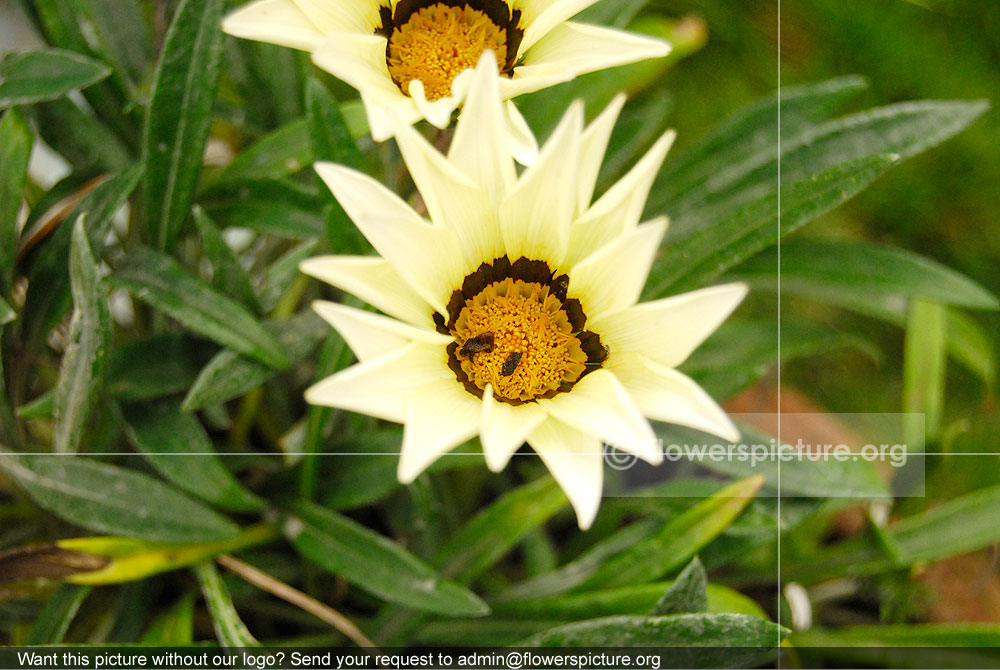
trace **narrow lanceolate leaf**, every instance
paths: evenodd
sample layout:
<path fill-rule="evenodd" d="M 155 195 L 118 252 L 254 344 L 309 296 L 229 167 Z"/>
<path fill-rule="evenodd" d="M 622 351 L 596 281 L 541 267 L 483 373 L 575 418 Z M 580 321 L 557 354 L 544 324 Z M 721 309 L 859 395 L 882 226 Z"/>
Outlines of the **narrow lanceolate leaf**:
<path fill-rule="evenodd" d="M 691 613 L 699 613 L 708 611 L 707 577 L 704 568 L 696 556 L 678 576 L 674 583 L 670 586 L 650 612 L 650 616 L 662 616 Z"/>
<path fill-rule="evenodd" d="M 181 597 L 176 604 L 157 618 L 145 632 L 140 640 L 141 644 L 156 647 L 179 646 L 192 644 L 193 639 L 195 594 L 191 592 Z"/>
<path fill-rule="evenodd" d="M 207 542 L 155 542 L 136 538 L 107 536 L 72 538 L 57 541 L 56 547 L 78 559 L 82 557 L 91 563 L 96 559 L 102 561 L 100 565 L 87 570 L 77 570 L 65 577 L 66 581 L 79 584 L 98 585 L 116 584 L 142 580 L 150 576 L 198 564 L 221 554 L 235 552 L 272 541 L 279 535 L 277 529 L 271 525 L 261 524 L 246 529 L 230 539 Z"/>
<path fill-rule="evenodd" d="M 522 600 L 506 600 L 490 603 L 496 616 L 522 619 L 575 621 L 590 618 L 627 614 L 648 615 L 677 584 L 677 580 L 545 598 L 526 597 Z M 707 606 L 701 612 L 744 614 L 763 618 L 767 615 L 754 600 L 731 588 L 718 584 L 706 584 Z"/>
<path fill-rule="evenodd" d="M 62 519 L 94 531 L 164 542 L 194 542 L 220 540 L 235 537 L 239 530 L 234 524 L 203 505 L 159 481 L 138 472 L 73 456 L 46 456 L 0 453 L 0 468 L 40 505 Z"/>
<path fill-rule="evenodd" d="M 229 348 L 216 354 L 198 374 L 181 405 L 182 411 L 189 412 L 198 410 L 210 405 L 221 403 L 242 395 L 248 391 L 261 385 L 276 375 L 278 371 Z M 282 345 L 291 363 L 296 363 L 308 355 L 329 332 L 329 326 L 310 310 L 283 322 L 267 322 L 266 326 Z"/>
<path fill-rule="evenodd" d="M 255 179 L 270 179 L 279 180 L 295 174 L 314 162 L 314 156 L 310 134 L 308 119 L 303 118 L 291 122 L 266 135 L 238 155 L 217 178 L 219 182 L 237 181 L 237 182 Z"/>
<path fill-rule="evenodd" d="M 89 245 L 83 219 L 79 219 L 73 231 L 70 258 L 70 279 L 75 311 L 70 326 L 70 343 L 64 355 L 57 384 L 54 408 L 55 425 L 54 450 L 63 453 L 75 452 L 83 436 L 103 383 L 112 329 L 103 283 L 97 273 L 97 264 Z"/>
<path fill-rule="evenodd" d="M 633 647 L 659 648 L 670 647 L 671 667 L 756 667 L 743 665 L 749 660 L 758 656 L 761 648 L 776 647 L 789 632 L 778 624 L 760 618 L 737 614 L 686 614 L 666 617 L 618 616 L 595 619 L 564 625 L 534 636 L 523 642 L 522 646 L 557 647 Z M 683 653 L 692 660 L 691 664 L 675 656 Z"/>
<path fill-rule="evenodd" d="M 935 302 L 923 300 L 914 300 L 910 302 L 904 350 L 902 407 L 905 415 L 904 442 L 909 445 L 918 445 L 937 440 L 940 434 L 945 391 L 947 355 L 946 349 L 947 329 L 947 312 L 944 306 Z"/>
<path fill-rule="evenodd" d="M 147 170 L 143 193 L 150 240 L 159 250 L 170 249 L 178 237 L 189 210 L 209 131 L 223 47 L 223 35 L 220 28 L 223 0 L 182 0 L 167 34 L 160 62 L 157 68 L 145 128 L 144 153 Z"/>
<path fill-rule="evenodd" d="M 217 292 L 206 283 L 190 274 L 171 257 L 145 247 L 132 249 L 111 277 L 112 282 L 155 308 L 176 319 L 193 331 L 275 368 L 282 369 L 288 367 L 288 359 L 280 344 L 273 335 L 242 306 Z"/>
<path fill-rule="evenodd" d="M 31 266 L 28 272 L 28 285 L 24 314 L 23 339 L 38 346 L 43 346 L 47 335 L 61 320 L 71 306 L 68 269 L 68 261 L 72 229 L 75 221 L 85 216 L 89 243 L 96 257 L 100 256 L 112 224 L 114 213 L 120 209 L 137 186 L 142 176 L 142 165 L 135 164 L 106 179 L 83 197 L 64 222 L 32 253 Z"/>
<path fill-rule="evenodd" d="M 45 49 L 36 51 L 7 54 L 0 62 L 0 110 L 16 105 L 28 104 L 60 98 L 70 92 L 87 87 L 105 78 L 111 73 L 111 69 L 102 63 L 73 52 L 56 49 Z"/>
<path fill-rule="evenodd" d="M 61 643 L 80 606 L 92 587 L 67 584 L 63 584 L 52 594 L 36 620 L 25 642 L 26 645 L 55 645 Z"/>
<path fill-rule="evenodd" d="M 860 77 L 848 76 L 810 85 L 784 88 L 779 96 L 770 97 L 736 112 L 696 145 L 668 163 L 657 179 L 649 204 L 651 211 L 674 211 L 675 207 L 668 205 L 680 201 L 685 195 L 706 184 L 715 176 L 732 166 L 751 160 L 760 153 L 777 151 L 779 137 L 778 115 L 780 110 L 782 132 L 787 135 L 824 120 L 840 106 L 866 88 L 867 82 Z"/>
<path fill-rule="evenodd" d="M 732 484 L 689 509 L 665 525 L 659 533 L 642 541 L 610 560 L 579 586 L 577 590 L 603 588 L 648 582 L 657 579 L 686 562 L 710 541 L 716 537 L 730 525 L 754 496 L 764 482 L 764 477 L 756 476 Z"/>
<path fill-rule="evenodd" d="M 675 235 L 683 235 L 711 224 L 713 209 L 727 209 L 773 192 L 777 183 L 779 159 L 783 185 L 799 182 L 844 163 L 872 156 L 892 154 L 904 159 L 928 149 L 960 132 L 989 108 L 983 101 L 920 101 L 901 103 L 867 111 L 818 124 L 807 124 L 782 128 L 780 148 L 778 142 L 772 142 L 745 156 L 737 156 L 698 186 L 685 190 L 667 209 L 676 219 Z"/>
<path fill-rule="evenodd" d="M 973 280 L 932 260 L 909 251 L 860 242 L 799 241 L 784 243 L 781 249 L 780 278 L 783 292 L 836 304 L 841 296 L 849 301 L 851 295 L 863 294 L 866 300 L 898 301 L 902 298 L 920 298 L 944 304 L 977 309 L 997 309 L 1000 305 L 996 296 Z M 753 288 L 777 288 L 778 255 L 772 249 L 739 266 L 733 276 L 751 284 Z"/>
<path fill-rule="evenodd" d="M 646 292 L 648 297 L 657 297 L 697 287 L 779 241 L 785 235 L 849 199 L 869 185 L 898 159 L 895 155 L 869 157 L 847 162 L 820 174 L 781 188 L 780 196 L 776 193 L 724 214 L 712 225 L 666 247 L 666 252 L 651 272 Z"/>
<path fill-rule="evenodd" d="M 123 411 L 130 439 L 160 473 L 179 487 L 221 507 L 236 511 L 255 511 L 264 507 L 264 501 L 243 487 L 230 472 L 216 453 L 208 434 L 194 415 L 179 412 L 176 405 L 165 403 L 126 406 Z"/>
<path fill-rule="evenodd" d="M 227 648 L 255 647 L 260 645 L 243 623 L 235 609 L 230 594 L 216 568 L 212 563 L 204 563 L 193 568 L 201 586 L 202 592 L 209 610 L 216 635 L 221 645 Z"/>
<path fill-rule="evenodd" d="M 323 84 L 316 79 L 310 77 L 306 87 L 309 128 L 314 151 L 314 158 L 318 161 L 330 161 L 356 168 L 361 168 L 363 159 L 348 129 L 338 102 Z"/>
<path fill-rule="evenodd" d="M 347 518 L 313 504 L 301 502 L 294 507 L 295 516 L 286 522 L 285 533 L 298 551 L 322 568 L 385 600 L 417 609 L 455 616 L 480 616 L 489 613 L 489 607 L 472 592 L 455 582 L 446 579 L 421 560 L 392 541 Z"/>
<path fill-rule="evenodd" d="M 16 110 L 10 110 L 0 120 L 0 279 L 0 291 L 8 297 L 13 269 L 17 239 L 17 225 L 33 142 L 34 135 L 24 117 Z"/>
<path fill-rule="evenodd" d="M 568 504 L 567 499 L 553 479 L 544 477 L 508 492 L 489 507 L 478 514 L 453 536 L 438 553 L 436 562 L 446 575 L 467 583 L 485 571 L 512 549 L 530 532 L 543 524 Z"/>
<path fill-rule="evenodd" d="M 221 232 L 200 207 L 194 207 L 194 220 L 200 236 L 204 254 L 212 266 L 212 283 L 220 292 L 229 296 L 242 304 L 253 313 L 260 313 L 260 307 L 248 274 L 233 251 L 223 239 Z"/>
<path fill-rule="evenodd" d="M 926 512 L 903 519 L 885 528 L 884 532 L 898 551 L 898 556 L 891 559 L 876 545 L 866 538 L 853 539 L 825 549 L 819 559 L 807 561 L 787 561 L 787 579 L 809 582 L 833 576 L 863 576 L 898 569 L 900 565 L 928 562 L 966 553 L 1000 542 L 1000 526 L 995 522 L 1000 514 L 1000 485 L 977 490 L 941 504 Z"/>

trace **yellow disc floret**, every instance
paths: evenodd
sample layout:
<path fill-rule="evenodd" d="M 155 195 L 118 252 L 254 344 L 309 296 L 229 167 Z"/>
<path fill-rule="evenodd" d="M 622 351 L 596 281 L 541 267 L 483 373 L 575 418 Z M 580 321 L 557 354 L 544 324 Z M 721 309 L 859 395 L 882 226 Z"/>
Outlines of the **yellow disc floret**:
<path fill-rule="evenodd" d="M 454 332 L 460 350 L 459 359 L 463 370 L 470 381 L 481 389 L 491 385 L 497 398 L 512 401 L 528 402 L 556 392 L 564 385 L 576 382 L 586 370 L 587 358 L 563 308 L 563 303 L 544 285 L 509 278 L 485 287 L 478 295 L 466 302 L 455 323 Z"/>
<path fill-rule="evenodd" d="M 440 2 L 415 12 L 405 24 L 393 31 L 389 41 L 387 56 L 388 69 L 392 78 L 404 93 L 409 94 L 410 83 L 417 79 L 423 83 L 426 99 L 433 101 L 450 95 L 452 83 L 456 76 L 464 70 L 475 67 L 485 50 L 492 50 L 497 57 L 498 67 L 502 69 L 507 58 L 506 31 L 497 26 L 484 12 L 468 7 L 451 7 Z"/>

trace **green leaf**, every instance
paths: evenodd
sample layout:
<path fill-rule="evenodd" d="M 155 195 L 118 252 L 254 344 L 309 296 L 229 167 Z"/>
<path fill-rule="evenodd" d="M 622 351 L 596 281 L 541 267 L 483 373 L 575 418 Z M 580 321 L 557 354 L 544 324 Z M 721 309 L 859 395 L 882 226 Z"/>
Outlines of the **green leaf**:
<path fill-rule="evenodd" d="M 880 477 L 873 463 L 865 460 L 825 460 L 795 459 L 782 461 L 768 454 L 776 450 L 777 440 L 747 425 L 740 425 L 741 440 L 750 447 L 759 446 L 766 449 L 766 453 L 756 460 L 750 457 L 718 459 L 707 455 L 700 457 L 693 455 L 691 460 L 704 467 L 732 477 L 748 477 L 755 474 L 761 476 L 771 490 L 776 490 L 780 469 L 781 494 L 808 497 L 835 497 L 885 501 L 891 499 L 891 493 Z M 696 431 L 677 426 L 656 426 L 656 432 L 665 445 L 715 445 L 718 439 Z"/>
<path fill-rule="evenodd" d="M 69 162 L 78 173 L 91 174 L 96 171 L 113 172 L 125 168 L 135 160 L 134 151 L 126 142 L 100 119 L 94 116 L 93 109 L 86 106 L 86 102 L 74 98 L 61 98 L 50 102 L 33 105 L 30 109 L 35 129 L 48 145 Z M 99 84 L 95 89 L 104 86 Z"/>
<path fill-rule="evenodd" d="M 784 134 L 794 133 L 825 119 L 848 100 L 867 87 L 865 79 L 854 76 L 847 76 L 804 86 L 782 88 L 780 100 L 777 94 L 738 111 L 694 146 L 675 159 L 669 161 L 657 179 L 648 204 L 649 211 L 676 211 L 685 195 L 705 186 L 719 174 L 732 167 L 753 160 L 756 155 L 774 151 L 778 145 L 778 119 L 780 106 L 781 124 Z"/>
<path fill-rule="evenodd" d="M 701 345 L 680 368 L 715 398 L 723 402 L 764 378 L 776 364 L 815 354 L 854 347 L 877 359 L 878 353 L 872 344 L 850 333 L 843 333 L 825 326 L 796 320 L 747 320 L 729 319 Z M 781 334 L 781 346 L 779 352 L 778 341 L 779 326 Z"/>
<path fill-rule="evenodd" d="M 60 98 L 72 91 L 85 88 L 107 77 L 112 71 L 106 65 L 76 53 L 55 49 L 46 49 L 29 52 L 9 53 L 0 60 L 0 110 L 17 105 L 23 105 Z"/>
<path fill-rule="evenodd" d="M 172 249 L 186 219 L 201 166 L 210 126 L 224 42 L 221 27 L 223 0 L 182 0 L 167 33 L 162 55 L 156 71 L 146 122 L 143 144 L 146 169 L 143 196 L 150 239 L 159 250 Z"/>
<path fill-rule="evenodd" d="M 920 298 L 945 304 L 978 309 L 997 309 L 1000 305 L 996 296 L 972 280 L 934 261 L 905 250 L 857 242 L 835 242 L 795 240 L 781 244 L 780 281 L 782 291 L 838 305 L 840 296 L 863 295 L 865 300 L 890 300 L 902 298 Z M 748 282 L 753 288 L 777 288 L 778 256 L 773 249 L 741 265 L 734 273 L 735 278 Z"/>
<path fill-rule="evenodd" d="M 208 607 L 217 639 L 224 648 L 231 649 L 260 646 L 260 644 L 250 633 L 236 611 L 228 590 L 214 565 L 207 561 L 195 567 L 194 571 L 199 581 L 205 601 Z"/>
<path fill-rule="evenodd" d="M 730 485 L 686 511 L 665 525 L 659 533 L 640 542 L 621 554 L 610 559 L 576 589 L 576 591 L 641 583 L 655 580 L 684 563 L 728 527 L 755 495 L 763 483 L 764 477 L 755 476 Z"/>
<path fill-rule="evenodd" d="M 195 598 L 194 593 L 188 593 L 181 597 L 172 608 L 155 619 L 143 635 L 140 641 L 141 644 L 156 647 L 164 647 L 189 645 L 193 640 L 194 616 L 194 608 Z"/>
<path fill-rule="evenodd" d="M 490 602 L 496 616 L 504 617 L 557 620 L 573 620 L 625 614 L 636 614 L 647 615 L 664 598 L 664 593 L 673 590 L 679 582 L 675 580 L 545 598 L 526 597 L 525 599 Z M 744 614 L 764 618 L 765 614 L 755 601 L 733 589 L 722 585 L 709 583 L 706 587 L 707 603 L 706 608 L 698 611 Z"/>
<path fill-rule="evenodd" d="M 854 625 L 835 630 L 814 629 L 795 633 L 792 639 L 796 646 L 811 647 L 951 647 L 983 648 L 1000 647 L 1000 626 L 994 623 L 933 623 L 929 624 L 887 625 Z"/>
<path fill-rule="evenodd" d="M 77 451 L 102 388 L 107 363 L 108 349 L 111 343 L 112 327 L 103 284 L 97 273 L 97 264 L 89 245 L 83 219 L 78 219 L 74 228 L 70 259 L 70 279 L 75 309 L 70 326 L 70 343 L 65 352 L 59 373 L 54 402 L 55 433 L 53 446 L 56 452 L 69 453 Z"/>
<path fill-rule="evenodd" d="M 35 399 L 17 408 L 16 414 L 18 418 L 32 419 L 43 418 L 52 418 L 54 407 L 55 390 L 52 389 L 39 396 Z"/>
<path fill-rule="evenodd" d="M 908 415 L 904 420 L 907 424 L 903 440 L 913 451 L 926 442 L 936 440 L 940 434 L 946 382 L 946 365 L 947 311 L 941 304 L 924 300 L 912 300 L 910 306 L 904 346 L 902 409 Z"/>
<path fill-rule="evenodd" d="M 182 411 L 191 412 L 238 397 L 270 380 L 278 373 L 272 368 L 230 349 L 217 353 L 200 372 L 190 388 L 181 405 Z M 300 314 L 287 321 L 266 322 L 265 326 L 283 347 L 289 361 L 294 364 L 306 357 L 329 332 L 329 326 L 309 310 Z"/>
<path fill-rule="evenodd" d="M 17 238 L 18 215 L 20 210 L 34 138 L 33 132 L 24 117 L 16 110 L 11 110 L 0 119 L 0 278 L 0 291 L 9 296 L 10 283 L 12 279 Z"/>
<path fill-rule="evenodd" d="M 777 647 L 789 632 L 782 626 L 760 618 L 737 614 L 686 614 L 666 617 L 615 616 L 574 623 L 558 627 L 527 639 L 518 646 L 557 647 L 621 647 L 670 648 L 670 661 L 679 663 L 674 667 L 747 667 L 745 663 L 760 656 L 759 648 Z"/>
<path fill-rule="evenodd" d="M 567 506 L 568 502 L 557 483 L 550 477 L 546 476 L 508 492 L 465 524 L 439 551 L 435 563 L 440 566 L 445 574 L 464 583 L 469 583 L 515 547 L 533 530 L 543 524 L 558 512 Z"/>
<path fill-rule="evenodd" d="M 91 591 L 92 587 L 62 584 L 52 595 L 39 615 L 25 641 L 25 645 L 35 645 L 40 646 L 60 644 L 83 601 Z"/>
<path fill-rule="evenodd" d="M 647 283 L 646 293 L 647 297 L 657 297 L 698 287 L 730 268 L 776 243 L 780 238 L 840 204 L 865 188 L 898 159 L 893 156 L 873 156 L 844 163 L 816 176 L 782 187 L 780 191 L 724 214 L 712 225 L 676 242 L 668 243 L 664 255 L 656 264 Z"/>
<path fill-rule="evenodd" d="M 314 162 L 314 156 L 308 119 L 303 118 L 291 122 L 266 135 L 238 155 L 218 177 L 218 182 L 258 180 L 280 180 L 297 173 Z"/>
<path fill-rule="evenodd" d="M 286 369 L 290 364 L 279 342 L 269 331 L 240 305 L 217 292 L 201 280 L 191 275 L 172 258 L 146 247 L 136 247 L 124 258 L 111 278 L 113 284 L 128 291 L 138 298 L 179 321 L 192 330 L 221 344 L 278 369 Z"/>
<path fill-rule="evenodd" d="M 328 204 L 317 193 L 288 181 L 269 179 L 240 179 L 219 183 L 201 193 L 198 202 L 221 228 L 242 227 L 284 238 L 309 240 L 323 237 L 326 233 L 325 223 Z"/>
<path fill-rule="evenodd" d="M 73 456 L 16 455 L 0 452 L 0 468 L 28 493 L 38 504 L 62 519 L 94 531 L 164 542 L 191 542 L 227 539 L 236 535 L 239 529 L 228 520 L 163 483 L 141 473 Z"/>
<path fill-rule="evenodd" d="M 28 275 L 28 286 L 24 312 L 23 340 L 43 344 L 47 335 L 62 319 L 66 311 L 71 306 L 68 267 L 72 232 L 76 221 L 84 218 L 91 250 L 102 250 L 111 227 L 114 214 L 125 202 L 137 186 L 142 175 L 142 166 L 137 164 L 123 170 L 99 184 L 79 202 L 67 219 L 37 250 Z"/>
<path fill-rule="evenodd" d="M 212 283 L 219 292 L 229 296 L 240 303 L 253 313 L 260 313 L 260 307 L 248 274 L 233 251 L 225 241 L 220 231 L 199 206 L 194 208 L 194 220 L 200 236 L 204 253 L 212 265 Z"/>
<path fill-rule="evenodd" d="M 317 241 L 313 240 L 296 246 L 275 260 L 267 269 L 265 279 L 260 294 L 260 302 L 265 312 L 269 312 L 274 309 L 282 297 L 289 289 L 297 278 L 302 276 L 299 267 L 300 263 L 313 255 L 318 245 Z"/>
<path fill-rule="evenodd" d="M 190 388 L 209 356 L 217 350 L 213 345 L 190 335 L 182 333 L 164 333 L 144 338 L 138 338 L 123 342 L 112 353 L 107 376 L 106 391 L 117 399 L 126 402 L 132 402 L 155 399 L 183 392 Z"/>
<path fill-rule="evenodd" d="M 297 517 L 289 518 L 285 525 L 286 534 L 299 552 L 322 568 L 385 600 L 416 609 L 455 616 L 480 616 L 489 613 L 487 605 L 469 590 L 457 583 L 446 579 L 429 566 L 394 542 L 347 518 L 313 504 L 299 501 L 293 509 Z"/>
<path fill-rule="evenodd" d="M 260 510 L 265 506 L 265 502 L 242 486 L 225 466 L 215 450 L 211 440 L 195 415 L 182 413 L 169 403 L 158 403 L 153 405 L 132 405 L 122 408 L 130 439 L 159 473 L 181 488 L 205 500 L 228 510 L 248 512 Z"/>
<path fill-rule="evenodd" d="M 955 135 L 984 113 L 989 106 L 984 102 L 921 101 L 902 103 L 867 111 L 815 125 L 809 124 L 785 127 L 783 117 L 781 143 L 774 141 L 745 156 L 736 155 L 697 187 L 685 190 L 682 197 L 669 205 L 668 210 L 676 219 L 673 234 L 682 236 L 710 225 L 716 213 L 773 194 L 777 185 L 779 160 L 782 186 L 803 181 L 843 164 L 880 155 L 894 155 L 906 159 Z M 724 153 L 719 159 L 728 160 Z"/>
<path fill-rule="evenodd" d="M 323 84 L 315 78 L 309 78 L 306 88 L 306 95 L 309 129 L 316 161 L 329 161 L 357 169 L 363 166 L 363 158 L 355 142 L 348 129 L 338 102 Z"/>
<path fill-rule="evenodd" d="M 634 523 L 621 529 L 597 543 L 579 557 L 554 571 L 520 583 L 503 592 L 499 597 L 500 601 L 542 598 L 567 592 L 585 581 L 594 574 L 610 559 L 656 533 L 661 527 L 658 519 L 646 519 Z"/>
<path fill-rule="evenodd" d="M 243 530 L 231 539 L 203 542 L 159 542 L 133 538 L 109 536 L 72 538 L 56 541 L 58 548 L 70 553 L 78 562 L 80 557 L 101 558 L 103 563 L 89 570 L 77 571 L 65 577 L 66 581 L 79 584 L 104 585 L 140 581 L 157 574 L 195 565 L 221 554 L 241 551 L 248 548 L 273 541 L 279 535 L 276 528 L 266 524 L 259 524 Z"/>
<path fill-rule="evenodd" d="M 678 576 L 649 613 L 652 616 L 664 616 L 678 614 L 709 612 L 707 588 L 707 577 L 703 566 L 696 556 Z"/>
<path fill-rule="evenodd" d="M 870 575 L 897 569 L 902 565 L 933 561 L 973 551 L 1000 541 L 1000 526 L 995 522 L 1000 514 L 1000 485 L 977 490 L 941 504 L 926 512 L 903 519 L 886 527 L 884 531 L 899 552 L 897 557 L 891 558 L 884 556 L 879 547 L 866 538 L 857 538 L 832 546 L 825 547 L 821 556 L 809 561 L 787 560 L 782 569 L 789 580 L 811 582 L 833 576 L 848 577 Z"/>

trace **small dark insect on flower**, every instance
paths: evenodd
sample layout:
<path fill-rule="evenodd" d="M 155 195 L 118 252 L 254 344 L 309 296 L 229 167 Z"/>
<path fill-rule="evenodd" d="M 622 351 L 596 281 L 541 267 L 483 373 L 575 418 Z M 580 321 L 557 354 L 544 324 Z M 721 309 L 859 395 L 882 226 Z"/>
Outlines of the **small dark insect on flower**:
<path fill-rule="evenodd" d="M 495 342 L 495 338 L 493 332 L 487 332 L 470 339 L 464 344 L 460 351 L 460 355 L 472 361 L 476 353 L 490 353 L 494 350 Z"/>
<path fill-rule="evenodd" d="M 512 352 L 507 358 L 504 363 L 501 370 L 501 375 L 505 377 L 510 377 L 515 373 L 523 357 L 523 352 Z"/>

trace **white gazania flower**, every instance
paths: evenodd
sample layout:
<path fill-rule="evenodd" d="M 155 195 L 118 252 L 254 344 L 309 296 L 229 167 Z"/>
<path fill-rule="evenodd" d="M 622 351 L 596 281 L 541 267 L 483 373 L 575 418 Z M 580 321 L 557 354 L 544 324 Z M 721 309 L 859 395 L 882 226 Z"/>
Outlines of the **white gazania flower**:
<path fill-rule="evenodd" d="M 309 403 L 346 409 L 405 424 L 398 478 L 408 484 L 439 457 L 478 434 L 489 468 L 499 472 L 525 441 L 531 445 L 565 490 L 584 529 L 592 523 L 601 498 L 604 442 L 656 464 L 662 456 L 648 418 L 693 427 L 735 441 L 739 434 L 723 411 L 698 385 L 675 369 L 730 314 L 747 292 L 740 283 L 709 288 L 653 302 L 636 304 L 667 225 L 664 219 L 639 223 L 646 197 L 674 136 L 667 132 L 624 178 L 591 204 L 599 168 L 624 98 L 619 98 L 585 129 L 581 103 L 574 103 L 541 151 L 538 161 L 518 177 L 508 145 L 502 138 L 503 112 L 496 69 L 485 58 L 477 69 L 447 157 L 405 123 L 398 124 L 396 140 L 429 214 L 429 222 L 371 177 L 338 165 L 322 163 L 315 168 L 381 257 L 326 256 L 305 261 L 301 270 L 371 303 L 384 316 L 326 301 L 314 307 L 345 339 L 361 362 L 316 384 L 305 393 Z"/>
<path fill-rule="evenodd" d="M 315 63 L 360 91 L 374 139 L 381 142 L 392 135 L 392 115 L 411 123 L 423 118 L 440 128 L 448 127 L 453 112 L 466 100 L 472 70 L 486 51 L 493 51 L 501 74 L 500 91 L 504 100 L 573 79 L 577 75 L 669 54 L 670 46 L 664 42 L 608 28 L 567 21 L 597 0 L 256 0 L 227 16 L 222 28 L 233 35 L 311 51 Z M 512 104 L 507 106 L 507 129 L 523 163 L 532 160 L 534 138 Z"/>

